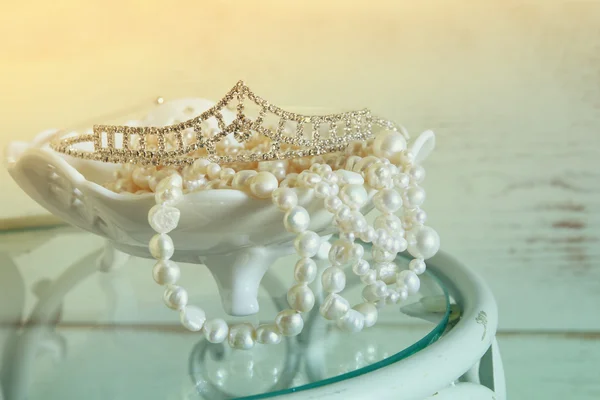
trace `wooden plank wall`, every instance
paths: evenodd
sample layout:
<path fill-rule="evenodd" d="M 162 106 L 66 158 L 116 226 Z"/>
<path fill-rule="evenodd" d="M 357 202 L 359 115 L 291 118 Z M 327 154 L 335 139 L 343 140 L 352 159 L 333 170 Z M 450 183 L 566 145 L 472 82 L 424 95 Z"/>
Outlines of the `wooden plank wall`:
<path fill-rule="evenodd" d="M 367 106 L 406 125 L 414 133 L 431 127 L 438 133 L 438 147 L 428 163 L 427 208 L 431 222 L 441 233 L 444 248 L 481 273 L 492 287 L 500 303 L 501 329 L 506 336 L 509 377 L 520 381 L 516 371 L 523 371 L 523 356 L 538 360 L 547 348 L 569 349 L 562 352 L 566 359 L 572 350 L 588 346 L 596 350 L 582 351 L 590 362 L 598 360 L 600 278 L 600 1 L 536 0 L 356 1 L 252 2 L 215 1 L 203 4 L 189 1 L 167 6 L 158 1 L 131 2 L 79 2 L 68 0 L 57 2 L 6 3 L 0 15 L 0 146 L 16 139 L 27 140 L 44 128 L 78 124 L 106 114 L 150 104 L 155 97 L 201 96 L 216 99 L 241 77 L 260 94 L 276 103 L 350 108 Z M 0 220 L 39 215 L 44 211 L 27 199 L 1 171 Z M 581 393 L 598 393 L 597 385 Z"/>

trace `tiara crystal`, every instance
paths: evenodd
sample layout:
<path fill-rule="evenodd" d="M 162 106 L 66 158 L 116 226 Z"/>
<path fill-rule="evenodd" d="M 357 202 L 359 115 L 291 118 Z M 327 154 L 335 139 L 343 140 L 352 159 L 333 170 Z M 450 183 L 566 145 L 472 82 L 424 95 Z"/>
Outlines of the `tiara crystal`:
<path fill-rule="evenodd" d="M 74 157 L 114 163 L 131 163 L 143 165 L 170 165 L 179 166 L 192 164 L 198 157 L 219 164 L 291 159 L 343 151 L 352 141 L 364 141 L 374 136 L 373 127 L 396 131 L 400 130 L 393 122 L 374 117 L 368 109 L 324 115 L 304 115 L 283 110 L 253 93 L 243 81 L 239 81 L 218 103 L 194 118 L 168 126 L 141 126 L 95 125 L 91 134 L 58 133 L 51 143 L 51 149 Z M 233 152 L 223 152 L 218 145 L 229 137 L 233 137 L 241 146 Z M 232 122 L 226 123 L 224 109 L 236 109 L 236 115 Z M 252 118 L 247 111 L 247 106 L 257 108 L 259 112 Z M 261 140 L 264 145 L 251 147 L 243 145 Z M 93 144 L 93 150 L 85 150 L 81 145 L 87 143 Z M 209 128 L 211 121 L 219 129 Z"/>

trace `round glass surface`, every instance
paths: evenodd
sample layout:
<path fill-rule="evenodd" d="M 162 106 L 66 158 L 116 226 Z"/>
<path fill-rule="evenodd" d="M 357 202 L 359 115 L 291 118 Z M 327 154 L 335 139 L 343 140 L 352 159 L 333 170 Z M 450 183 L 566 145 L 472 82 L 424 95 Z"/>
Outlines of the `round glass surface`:
<path fill-rule="evenodd" d="M 3 360 L 0 381 L 5 398 L 26 398 L 30 400 L 101 399 L 259 399 L 307 389 L 359 376 L 392 363 L 398 362 L 435 342 L 446 328 L 450 309 L 447 291 L 432 273 L 422 275 L 421 292 L 400 305 L 389 305 L 380 311 L 377 325 L 356 334 L 345 333 L 318 315 L 318 300 L 314 310 L 305 315 L 305 326 L 301 336 L 285 339 L 276 346 L 257 345 L 250 351 L 231 350 L 228 346 L 207 343 L 201 334 L 188 332 L 179 326 L 177 315 L 162 304 L 162 290 L 151 279 L 152 260 L 130 258 L 123 266 L 108 272 L 99 272 L 96 261 L 102 253 L 103 239 L 68 228 L 2 233 L 0 251 L 0 291 L 4 300 L 0 306 L 0 349 Z M 281 258 L 264 277 L 259 297 L 260 311 L 256 316 L 234 318 L 225 316 L 214 280 L 204 266 L 182 265 L 182 283 L 190 290 L 190 303 L 201 305 L 210 317 L 222 317 L 230 321 L 247 321 L 255 324 L 270 322 L 279 309 L 287 308 L 286 289 L 291 284 L 291 271 L 296 257 Z M 353 304 L 359 303 L 363 284 L 350 271 L 344 296 Z M 406 268 L 408 260 L 398 257 L 399 268 Z"/>

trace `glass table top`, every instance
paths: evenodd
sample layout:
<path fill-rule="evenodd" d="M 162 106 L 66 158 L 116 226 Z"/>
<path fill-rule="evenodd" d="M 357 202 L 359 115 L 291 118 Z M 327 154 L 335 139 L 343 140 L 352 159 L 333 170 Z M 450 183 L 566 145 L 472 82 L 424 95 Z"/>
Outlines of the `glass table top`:
<path fill-rule="evenodd" d="M 391 305 L 380 311 L 378 324 L 357 334 L 345 333 L 318 315 L 318 304 L 305 318 L 305 329 L 299 337 L 286 339 L 276 346 L 257 345 L 251 351 L 235 351 L 226 346 L 207 343 L 201 334 L 188 332 L 179 326 L 177 315 L 163 305 L 162 290 L 151 278 L 152 260 L 131 258 L 121 267 L 109 272 L 99 272 L 96 261 L 102 253 L 104 242 L 101 238 L 66 227 L 0 233 L 0 385 L 6 399 L 52 400 L 81 399 L 257 399 L 307 389 L 358 376 L 403 359 L 435 342 L 446 329 L 450 309 L 447 291 L 432 273 L 423 274 L 420 295 L 412 296 L 402 305 Z M 243 318 L 227 317 L 223 311 L 213 278 L 204 266 L 186 264 L 182 265 L 182 281 L 189 287 L 191 303 L 201 305 L 211 317 L 221 316 L 229 321 L 266 322 L 287 305 L 285 294 L 292 280 L 291 271 L 296 259 L 292 256 L 279 259 L 263 279 L 259 301 L 261 309 L 257 315 Z M 353 304 L 360 300 L 361 282 L 348 273 L 349 281 L 344 294 Z M 397 262 L 406 266 L 408 261 L 399 257 Z"/>

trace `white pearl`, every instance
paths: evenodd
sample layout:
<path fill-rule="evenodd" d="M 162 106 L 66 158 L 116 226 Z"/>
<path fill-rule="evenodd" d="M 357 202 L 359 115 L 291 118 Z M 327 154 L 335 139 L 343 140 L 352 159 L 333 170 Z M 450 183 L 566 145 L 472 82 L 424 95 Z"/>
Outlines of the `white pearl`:
<path fill-rule="evenodd" d="M 352 215 L 352 211 L 351 210 L 348 206 L 344 205 L 342 205 L 338 210 L 336 214 L 336 219 L 339 221 L 349 221 Z"/>
<path fill-rule="evenodd" d="M 314 257 L 317 253 L 320 247 L 320 237 L 315 232 L 311 231 L 306 231 L 299 234 L 296 238 L 294 242 L 294 246 L 298 255 L 301 257 Z"/>
<path fill-rule="evenodd" d="M 395 304 L 399 302 L 400 300 L 400 295 L 397 291 L 389 289 L 388 291 L 388 295 L 386 299 L 386 303 L 387 302 L 390 304 Z"/>
<path fill-rule="evenodd" d="M 229 328 L 226 321 L 222 319 L 213 319 L 205 322 L 203 329 L 204 335 L 208 342 L 213 343 L 220 343 L 224 341 L 228 336 Z"/>
<path fill-rule="evenodd" d="M 179 280 L 180 276 L 180 271 L 179 267 L 175 262 L 168 260 L 160 260 L 154 265 L 152 273 L 155 282 L 161 285 L 174 284 Z"/>
<path fill-rule="evenodd" d="M 212 164 L 209 160 L 201 158 L 198 159 L 193 162 L 192 167 L 192 171 L 193 171 L 197 174 L 206 174 L 208 165 Z"/>
<path fill-rule="evenodd" d="M 353 244 L 349 241 L 338 239 L 333 243 L 329 253 L 329 260 L 333 266 L 339 266 L 343 265 L 347 263 L 351 260 L 353 248 Z"/>
<path fill-rule="evenodd" d="M 426 175 L 425 171 L 423 167 L 419 165 L 415 165 L 410 169 L 409 174 L 412 179 L 419 183 L 423 181 L 424 180 Z"/>
<path fill-rule="evenodd" d="M 365 319 L 362 313 L 354 309 L 350 309 L 343 317 L 337 320 L 337 325 L 342 331 L 354 333 L 359 332 L 363 329 L 365 323 Z"/>
<path fill-rule="evenodd" d="M 328 258 L 328 255 L 331 247 L 331 243 L 328 241 L 322 241 L 322 242 L 318 251 L 315 257 L 321 260 L 324 260 Z"/>
<path fill-rule="evenodd" d="M 133 171 L 132 175 L 132 179 L 135 184 L 140 188 L 145 190 L 149 189 L 149 181 L 151 177 L 151 169 L 144 167 L 136 167 Z"/>
<path fill-rule="evenodd" d="M 234 177 L 236 173 L 232 168 L 225 168 L 220 171 L 219 176 L 220 179 L 225 181 L 228 182 L 232 182 L 232 180 Z"/>
<path fill-rule="evenodd" d="M 407 189 L 406 194 L 407 206 L 411 208 L 417 207 L 421 206 L 424 202 L 426 197 L 424 189 L 418 186 L 412 186 Z"/>
<path fill-rule="evenodd" d="M 288 309 L 282 311 L 278 313 L 275 319 L 275 323 L 278 329 L 283 336 L 295 336 L 299 334 L 302 330 L 304 326 L 304 322 L 302 316 L 295 310 Z"/>
<path fill-rule="evenodd" d="M 330 184 L 330 195 L 332 196 L 336 196 L 338 195 L 340 190 L 339 185 L 334 183 L 335 184 Z"/>
<path fill-rule="evenodd" d="M 438 251 L 440 247 L 440 240 L 439 236 L 435 230 L 427 226 L 423 226 L 409 232 L 408 248 L 408 252 L 415 258 L 427 259 L 433 257 Z"/>
<path fill-rule="evenodd" d="M 277 344 L 281 342 L 282 336 L 275 324 L 264 324 L 257 327 L 255 333 L 256 331 L 256 342 L 263 344 Z"/>
<path fill-rule="evenodd" d="M 352 230 L 359 233 L 365 231 L 368 227 L 368 223 L 365 217 L 359 212 L 358 211 L 354 211 L 351 216 L 349 221 L 351 226 Z"/>
<path fill-rule="evenodd" d="M 397 174 L 393 179 L 394 185 L 398 188 L 402 189 L 407 188 L 410 182 L 410 179 L 407 174 L 402 173 Z"/>
<path fill-rule="evenodd" d="M 212 180 L 219 178 L 221 170 L 221 168 L 219 164 L 214 163 L 210 163 L 206 168 L 206 172 L 209 178 Z"/>
<path fill-rule="evenodd" d="M 228 339 L 229 345 L 233 348 L 237 349 L 246 350 L 250 349 L 254 347 L 254 329 L 252 325 L 248 323 L 239 323 L 241 324 L 232 325 L 229 329 Z"/>
<path fill-rule="evenodd" d="M 372 327 L 376 323 L 378 316 L 378 311 L 374 304 L 366 302 L 356 305 L 353 309 L 359 312 L 363 315 L 364 319 L 364 327 Z"/>
<path fill-rule="evenodd" d="M 392 189 L 382 189 L 375 194 L 373 198 L 373 204 L 383 213 L 387 213 L 391 214 L 399 210 L 403 203 L 402 201 L 402 197 L 396 190 Z"/>
<path fill-rule="evenodd" d="M 372 146 L 373 152 L 376 156 L 389 159 L 392 163 L 397 164 L 400 162 L 400 156 L 406 148 L 406 140 L 400 132 L 390 131 L 380 133 L 376 136 Z"/>
<path fill-rule="evenodd" d="M 167 233 L 171 231 L 177 227 L 180 217 L 180 211 L 175 207 L 168 206 L 164 205 L 154 205 L 150 210 L 148 214 L 148 219 L 149 223 L 154 230 L 159 233 Z"/>
<path fill-rule="evenodd" d="M 414 214 L 414 221 L 419 224 L 423 224 L 426 222 L 427 218 L 426 212 L 420 209 Z"/>
<path fill-rule="evenodd" d="M 395 259 L 395 255 L 392 253 L 376 246 L 373 246 L 371 251 L 373 259 L 378 263 L 389 262 L 393 261 Z"/>
<path fill-rule="evenodd" d="M 415 158 L 414 154 L 410 151 L 406 150 L 407 151 L 402 152 L 399 157 L 400 163 L 401 164 L 405 166 L 409 166 L 413 164 L 415 159 Z"/>
<path fill-rule="evenodd" d="M 321 182 L 320 182 L 315 185 L 315 196 L 318 198 L 327 198 L 330 194 L 331 192 L 330 187 L 327 183 Z"/>
<path fill-rule="evenodd" d="M 424 261 L 424 260 L 416 258 L 416 259 L 411 260 L 409 263 L 409 269 L 414 272 L 418 275 L 420 275 L 424 273 L 426 269 L 426 265 Z"/>
<path fill-rule="evenodd" d="M 282 211 L 287 211 L 293 208 L 298 205 L 298 200 L 296 192 L 292 189 L 288 188 L 279 188 L 272 192 L 272 200 L 274 205 L 278 207 Z"/>
<path fill-rule="evenodd" d="M 342 317 L 349 311 L 350 307 L 348 301 L 344 298 L 337 294 L 329 294 L 325 299 L 319 309 L 320 313 L 325 319 L 330 320 L 336 320 Z"/>
<path fill-rule="evenodd" d="M 386 231 L 391 234 L 399 234 L 403 232 L 402 222 L 396 215 L 390 214 L 382 214 L 376 218 L 373 225 L 375 229 L 382 229 Z"/>
<path fill-rule="evenodd" d="M 169 188 L 164 188 L 156 191 L 155 196 L 155 200 L 157 204 L 172 205 L 176 204 L 182 199 L 183 195 L 182 189 L 174 186 Z"/>
<path fill-rule="evenodd" d="M 192 180 L 185 180 L 184 183 L 184 187 L 187 191 L 188 192 L 192 192 L 197 191 L 204 188 L 207 185 L 208 181 L 205 177 L 201 177 L 200 178 Z"/>
<path fill-rule="evenodd" d="M 397 265 L 393 262 L 384 262 L 375 264 L 374 268 L 377 273 L 377 277 L 381 280 L 387 284 L 392 284 L 396 282 L 396 275 L 398 271 Z"/>
<path fill-rule="evenodd" d="M 279 182 L 283 181 L 285 178 L 287 174 L 287 172 L 285 168 L 281 167 L 276 167 L 270 171 L 276 178 Z"/>
<path fill-rule="evenodd" d="M 341 200 L 338 196 L 330 196 L 325 199 L 324 206 L 325 204 L 325 209 L 331 213 L 336 213 L 343 205 L 342 201 Z"/>
<path fill-rule="evenodd" d="M 377 281 L 364 287 L 362 292 L 362 296 L 366 301 L 371 302 L 379 300 L 387 296 L 387 285 L 382 281 Z"/>
<path fill-rule="evenodd" d="M 396 291 L 398 294 L 398 302 L 402 302 L 408 299 L 408 290 L 406 286 L 404 285 L 401 286 L 398 286 Z"/>
<path fill-rule="evenodd" d="M 367 274 L 370 269 L 370 265 L 369 264 L 366 260 L 362 259 L 360 259 L 353 265 L 352 269 L 354 273 L 358 276 L 361 276 Z"/>
<path fill-rule="evenodd" d="M 309 283 L 313 282 L 316 277 L 317 273 L 317 266 L 314 260 L 304 257 L 306 258 L 302 258 L 296 263 L 294 271 L 294 278 L 297 282 L 302 283 Z"/>
<path fill-rule="evenodd" d="M 310 216 L 306 209 L 300 206 L 295 206 L 286 213 L 284 217 L 284 225 L 286 230 L 291 233 L 299 233 L 305 231 L 309 227 L 310 221 Z"/>
<path fill-rule="evenodd" d="M 358 173 L 350 171 L 340 169 L 335 172 L 339 179 L 338 185 L 360 185 L 364 184 L 364 180 L 362 176 Z"/>
<path fill-rule="evenodd" d="M 368 243 L 372 242 L 376 237 L 376 232 L 374 228 L 370 226 L 363 231 L 359 233 L 359 237 L 363 242 Z"/>
<path fill-rule="evenodd" d="M 345 185 L 341 190 L 340 197 L 344 204 L 348 206 L 353 209 L 359 209 L 365 205 L 368 200 L 368 195 L 364 185 Z"/>
<path fill-rule="evenodd" d="M 261 171 L 254 176 L 249 179 L 250 192 L 258 198 L 265 199 L 270 197 L 272 193 L 279 185 L 277 178 L 271 173 L 266 171 Z"/>
<path fill-rule="evenodd" d="M 394 245 L 393 245 L 395 253 L 400 253 L 406 251 L 408 247 L 408 243 L 406 239 L 402 237 L 398 237 L 394 239 Z"/>
<path fill-rule="evenodd" d="M 366 172 L 367 168 L 368 168 L 373 164 L 380 162 L 379 158 L 374 156 L 367 156 L 354 164 L 353 171 L 357 173 L 361 173 Z"/>
<path fill-rule="evenodd" d="M 327 171 L 329 172 L 325 172 L 322 176 L 324 181 L 330 185 L 339 183 L 339 178 L 337 174 L 331 171 Z"/>
<path fill-rule="evenodd" d="M 170 170 L 160 170 L 164 174 L 168 174 L 160 180 L 155 188 L 156 193 L 157 192 L 171 188 L 182 188 L 183 182 L 183 178 L 176 171 Z M 156 174 L 159 176 L 162 174 Z"/>
<path fill-rule="evenodd" d="M 353 242 L 356 240 L 356 236 L 354 232 L 343 231 L 338 234 L 339 239 L 351 242 Z M 329 249 L 330 251 L 330 246 Z"/>
<path fill-rule="evenodd" d="M 390 237 L 390 235 L 387 230 L 383 229 L 377 229 L 376 232 L 377 237 L 373 242 L 374 246 L 384 247 Z"/>
<path fill-rule="evenodd" d="M 368 169 L 366 173 L 366 183 L 373 188 L 378 189 L 382 189 L 387 188 L 392 186 L 393 184 L 392 176 L 387 166 L 383 164 L 372 164 Z"/>
<path fill-rule="evenodd" d="M 311 188 L 315 186 L 317 184 L 322 181 L 322 180 L 321 176 L 315 173 L 308 172 L 306 171 L 301 172 L 298 177 L 298 182 L 299 186 L 307 188 Z"/>
<path fill-rule="evenodd" d="M 341 268 L 337 267 L 328 267 L 323 273 L 321 279 L 322 284 L 324 292 L 333 293 L 338 293 L 342 291 L 345 287 L 346 283 L 346 277 L 344 272 Z"/>
<path fill-rule="evenodd" d="M 352 249 L 351 257 L 351 261 L 362 259 L 364 255 L 364 248 L 362 244 L 356 243 L 354 243 Z"/>
<path fill-rule="evenodd" d="M 361 280 L 364 284 L 369 285 L 375 283 L 377 279 L 377 273 L 374 269 L 370 269 L 367 273 L 361 276 Z"/>
<path fill-rule="evenodd" d="M 149 249 L 152 256 L 157 259 L 169 259 L 173 256 L 174 252 L 174 245 L 172 239 L 166 234 L 155 234 L 151 239 L 149 243 Z"/>
<path fill-rule="evenodd" d="M 166 305 L 171 309 L 180 310 L 186 306 L 188 301 L 188 295 L 186 290 L 179 286 L 175 286 L 173 285 L 166 288 L 164 292 L 163 298 Z"/>
<path fill-rule="evenodd" d="M 201 330 L 206 320 L 206 316 L 205 311 L 198 307 L 194 306 L 187 306 L 180 311 L 180 320 L 183 326 L 187 329 L 194 332 Z"/>
<path fill-rule="evenodd" d="M 249 184 L 249 179 L 256 175 L 257 175 L 257 171 L 253 170 L 245 170 L 237 172 L 232 181 L 232 187 L 235 189 L 242 190 L 246 188 Z"/>
<path fill-rule="evenodd" d="M 397 278 L 397 282 L 400 287 L 406 287 L 409 294 L 414 294 L 418 292 L 420 287 L 420 280 L 417 274 L 410 270 L 403 270 L 398 273 Z"/>
<path fill-rule="evenodd" d="M 294 310 L 301 312 L 307 312 L 311 310 L 314 306 L 315 302 L 315 298 L 314 294 L 310 288 L 305 284 L 297 284 L 292 286 L 287 293 L 287 297 L 288 303 Z"/>

